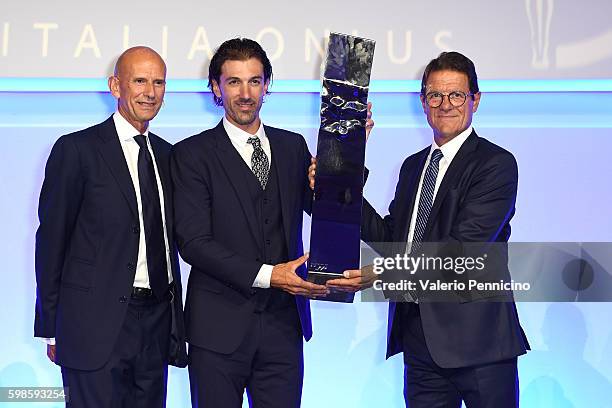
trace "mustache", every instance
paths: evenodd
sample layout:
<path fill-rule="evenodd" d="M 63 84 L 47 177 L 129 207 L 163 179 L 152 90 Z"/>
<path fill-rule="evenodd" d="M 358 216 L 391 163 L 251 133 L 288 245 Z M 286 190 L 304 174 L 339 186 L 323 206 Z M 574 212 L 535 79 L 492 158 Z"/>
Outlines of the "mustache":
<path fill-rule="evenodd" d="M 240 98 L 236 101 L 239 103 L 244 104 L 248 103 L 253 104 L 257 103 L 256 102 L 254 99 L 250 98 Z"/>

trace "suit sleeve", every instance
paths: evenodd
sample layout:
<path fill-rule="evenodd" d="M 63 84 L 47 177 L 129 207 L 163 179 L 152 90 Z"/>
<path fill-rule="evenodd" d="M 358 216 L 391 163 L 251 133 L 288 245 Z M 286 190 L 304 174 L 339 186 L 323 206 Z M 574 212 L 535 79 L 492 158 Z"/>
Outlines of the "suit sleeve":
<path fill-rule="evenodd" d="M 388 214 L 384 218 L 380 216 L 367 200 L 364 198 L 362 217 L 362 240 L 368 244 L 375 243 L 390 243 L 394 238 L 394 234 L 397 227 L 395 224 L 397 218 L 396 207 L 400 194 L 405 187 L 406 170 L 408 159 L 406 159 L 403 164 L 400 173 L 394 196 L 388 208 Z M 369 172 L 366 168 L 365 178 L 367 179 Z"/>
<path fill-rule="evenodd" d="M 406 162 L 404 162 L 396 188 L 395 195 L 388 208 L 388 214 L 384 218 L 380 216 L 367 200 L 364 199 L 362 217 L 362 240 L 372 247 L 381 257 L 394 257 L 396 254 L 405 249 L 405 244 L 400 244 L 393 242 L 394 238 L 394 233 L 397 227 L 395 224 L 397 219 L 396 206 L 403 187 L 404 189 L 404 179 Z M 398 282 L 403 278 L 403 274 L 392 269 L 388 269 L 379 277 L 385 282 Z M 394 291 L 384 290 L 384 296 L 389 299 L 396 300 L 402 300 L 404 295 L 402 291 Z M 369 173 L 366 168 L 366 180 Z"/>
<path fill-rule="evenodd" d="M 304 170 L 303 172 L 304 178 L 303 182 L 304 188 L 304 200 L 303 207 L 305 212 L 310 216 L 312 212 L 313 192 L 310 187 L 309 183 L 308 174 L 308 170 L 310 166 L 312 156 L 305 141 L 301 135 L 300 136 L 302 147 L 303 166 Z"/>
<path fill-rule="evenodd" d="M 34 333 L 35 337 L 51 338 L 55 337 L 56 317 L 62 270 L 71 236 L 81 203 L 84 183 L 82 177 L 79 160 L 79 155 L 73 140 L 62 136 L 53 147 L 46 165 L 44 179 L 40 195 L 38 213 L 40 223 L 36 235 L 35 258 L 35 269 L 37 286 L 36 299 Z"/>
<path fill-rule="evenodd" d="M 202 271 L 232 288 L 239 290 L 247 296 L 252 293 L 252 285 L 263 263 L 247 259 L 215 240 L 212 228 L 212 202 L 213 198 L 205 170 L 199 167 L 197 161 L 187 145 L 180 143 L 174 146 L 171 161 L 171 170 L 174 190 L 175 234 L 180 254 L 186 262 L 190 264 L 198 271 Z"/>

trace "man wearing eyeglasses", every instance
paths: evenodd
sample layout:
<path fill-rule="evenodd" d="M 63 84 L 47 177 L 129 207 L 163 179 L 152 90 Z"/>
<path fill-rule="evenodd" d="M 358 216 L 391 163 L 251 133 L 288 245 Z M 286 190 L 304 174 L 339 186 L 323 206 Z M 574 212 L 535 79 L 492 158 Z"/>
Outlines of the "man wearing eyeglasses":
<path fill-rule="evenodd" d="M 518 179 L 517 163 L 511 153 L 476 134 L 471 124 L 481 100 L 474 63 L 458 52 L 444 52 L 427 65 L 422 80 L 420 99 L 429 124 L 433 131 L 433 144 L 404 160 L 394 198 L 389 207 L 389 214 L 383 218 L 364 200 L 362 239 L 367 242 L 405 242 L 406 253 L 419 255 L 415 249 L 425 242 L 459 243 L 478 243 L 507 242 L 510 235 L 510 220 L 514 214 Z M 405 367 L 404 398 L 410 408 L 460 407 L 462 401 L 470 408 L 494 407 L 499 408 L 518 406 L 517 356 L 524 354 L 529 346 L 519 322 L 515 304 L 511 301 L 424 302 L 408 294 L 403 302 L 390 302 L 387 358 L 403 351 Z M 359 271 L 351 271 L 351 279 L 334 280 L 335 286 L 358 290 L 364 282 Z"/>

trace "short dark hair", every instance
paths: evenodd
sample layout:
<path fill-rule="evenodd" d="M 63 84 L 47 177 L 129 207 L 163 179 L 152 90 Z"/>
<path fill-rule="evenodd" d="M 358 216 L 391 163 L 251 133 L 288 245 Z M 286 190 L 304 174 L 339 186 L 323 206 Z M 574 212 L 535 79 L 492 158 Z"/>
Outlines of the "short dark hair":
<path fill-rule="evenodd" d="M 447 70 L 454 71 L 467 74 L 469 86 L 471 94 L 477 94 L 479 91 L 477 76 L 474 64 L 469 58 L 458 52 L 443 52 L 436 58 L 430 61 L 423 74 L 421 85 L 421 95 L 426 95 L 426 86 L 429 75 L 433 72 Z"/>
<path fill-rule="evenodd" d="M 221 68 L 225 62 L 229 60 L 240 61 L 245 61 L 252 58 L 256 58 L 262 63 L 264 72 L 264 82 L 271 81 L 273 76 L 271 63 L 262 47 L 256 41 L 245 38 L 233 38 L 222 43 L 215 52 L 210 62 L 208 78 L 208 88 L 213 90 L 213 81 L 220 85 Z M 222 99 L 216 96 L 213 91 L 213 98 L 216 105 L 221 106 L 223 105 Z"/>

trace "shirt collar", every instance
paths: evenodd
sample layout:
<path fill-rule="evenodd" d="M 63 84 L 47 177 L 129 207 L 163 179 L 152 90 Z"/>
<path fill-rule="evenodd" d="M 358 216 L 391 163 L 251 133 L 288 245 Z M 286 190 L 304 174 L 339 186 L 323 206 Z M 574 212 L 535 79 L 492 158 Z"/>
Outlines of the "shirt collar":
<path fill-rule="evenodd" d="M 117 111 L 113 115 L 113 119 L 118 136 L 121 141 L 127 141 L 140 134 L 142 134 L 136 129 Z M 142 135 L 148 136 L 148 127 Z"/>
<path fill-rule="evenodd" d="M 253 135 L 239 128 L 227 120 L 226 116 L 224 114 L 223 119 L 223 126 L 229 137 L 232 142 L 241 144 L 242 145 L 248 145 L 247 140 L 251 137 L 258 137 L 261 141 L 266 137 L 263 126 L 263 122 L 260 121 L 260 125 L 256 133 Z"/>
<path fill-rule="evenodd" d="M 473 131 L 473 127 L 469 125 L 469 127 L 448 142 L 443 145 L 444 146 L 439 147 L 434 140 L 431 147 L 430 154 L 436 149 L 440 149 L 443 155 L 443 158 L 447 160 L 450 163 L 458 152 L 461 147 Z"/>

